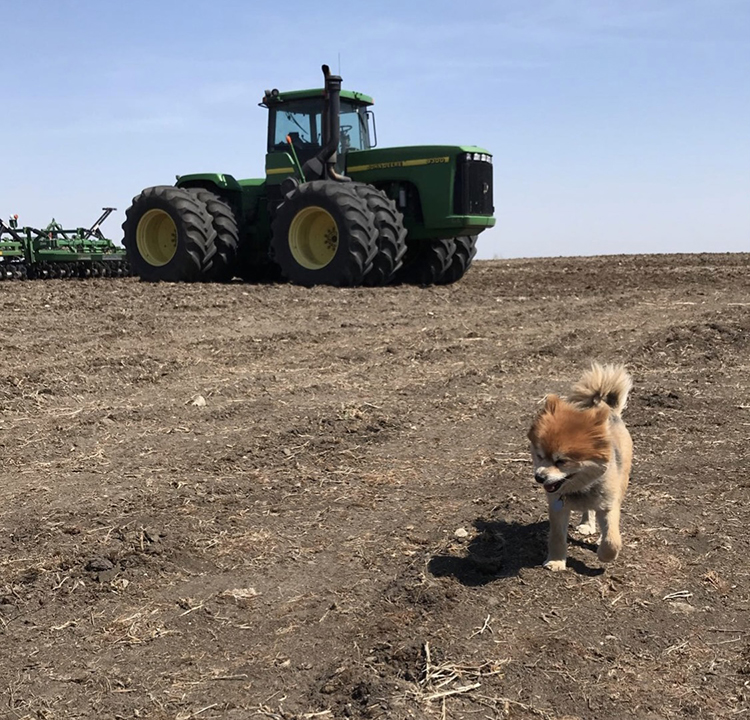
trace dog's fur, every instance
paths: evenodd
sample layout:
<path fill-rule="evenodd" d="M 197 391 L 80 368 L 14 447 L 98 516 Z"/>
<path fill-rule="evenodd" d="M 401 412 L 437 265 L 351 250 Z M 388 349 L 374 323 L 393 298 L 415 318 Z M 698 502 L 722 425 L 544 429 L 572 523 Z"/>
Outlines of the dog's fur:
<path fill-rule="evenodd" d="M 583 511 L 582 519 L 576 530 L 586 535 L 594 534 L 597 522 L 601 533 L 597 554 L 601 562 L 615 561 L 622 547 L 619 525 L 621 504 L 628 484 L 632 459 L 632 439 L 621 417 L 632 386 L 632 379 L 622 365 L 601 365 L 595 362 L 573 388 L 567 400 L 555 395 L 548 395 L 529 432 L 536 481 L 542 484 L 548 496 L 550 526 L 547 559 L 543 565 L 554 572 L 566 568 L 567 536 L 570 514 L 574 510 Z"/>

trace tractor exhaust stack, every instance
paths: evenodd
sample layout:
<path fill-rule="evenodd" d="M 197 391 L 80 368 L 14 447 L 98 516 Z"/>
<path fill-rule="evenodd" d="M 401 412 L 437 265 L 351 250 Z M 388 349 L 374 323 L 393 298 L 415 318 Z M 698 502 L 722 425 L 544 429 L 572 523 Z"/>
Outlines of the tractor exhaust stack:
<path fill-rule="evenodd" d="M 323 146 L 320 151 L 303 166 L 303 173 L 305 178 L 312 178 L 329 179 L 340 182 L 347 182 L 351 179 L 336 172 L 335 167 L 337 162 L 340 131 L 340 93 L 342 85 L 342 78 L 337 75 L 331 75 L 328 65 L 322 65 L 325 83 L 324 88 L 324 103 L 322 121 L 322 140 Z"/>

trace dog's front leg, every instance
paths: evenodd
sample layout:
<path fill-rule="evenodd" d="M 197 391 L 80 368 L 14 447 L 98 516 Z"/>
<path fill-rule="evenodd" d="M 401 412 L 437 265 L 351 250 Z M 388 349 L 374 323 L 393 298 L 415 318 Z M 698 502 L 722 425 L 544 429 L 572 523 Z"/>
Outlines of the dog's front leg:
<path fill-rule="evenodd" d="M 622 547 L 622 542 L 619 528 L 620 514 L 620 509 L 619 504 L 616 504 L 608 510 L 598 510 L 596 513 L 597 520 L 601 529 L 601 538 L 597 553 L 598 558 L 602 562 L 610 562 L 616 559 Z"/>
<path fill-rule="evenodd" d="M 544 567 L 552 571 L 560 571 L 566 569 L 567 538 L 570 510 L 565 507 L 559 499 L 549 504 L 549 519 L 550 525 L 548 543 L 548 555 L 547 559 L 544 563 Z"/>
<path fill-rule="evenodd" d="M 595 512 L 592 510 L 584 510 L 581 519 L 579 526 L 578 524 L 575 529 L 581 534 L 586 536 L 594 534 L 596 531 L 596 525 Z"/>

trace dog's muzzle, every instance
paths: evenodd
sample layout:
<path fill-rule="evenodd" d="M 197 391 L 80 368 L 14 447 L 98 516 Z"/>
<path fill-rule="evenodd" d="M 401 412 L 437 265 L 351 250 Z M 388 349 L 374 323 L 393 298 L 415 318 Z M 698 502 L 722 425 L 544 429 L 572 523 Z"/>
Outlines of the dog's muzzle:
<path fill-rule="evenodd" d="M 543 485 L 546 492 L 551 494 L 556 492 L 560 489 L 567 478 L 564 478 L 560 480 L 553 483 Z"/>
<path fill-rule="evenodd" d="M 540 472 L 535 472 L 534 478 L 536 482 L 543 485 L 546 492 L 551 494 L 557 492 L 562 486 L 567 479 L 567 476 L 550 483 L 550 479 L 544 474 Z"/>

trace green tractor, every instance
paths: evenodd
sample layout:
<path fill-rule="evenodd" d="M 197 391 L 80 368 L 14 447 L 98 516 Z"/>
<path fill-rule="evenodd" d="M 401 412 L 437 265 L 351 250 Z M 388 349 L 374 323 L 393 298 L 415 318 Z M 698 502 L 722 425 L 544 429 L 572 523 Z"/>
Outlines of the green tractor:
<path fill-rule="evenodd" d="M 269 113 L 265 178 L 240 180 L 226 174 L 195 174 L 178 176 L 176 185 L 150 187 L 134 198 L 123 225 L 125 246 L 133 273 L 148 281 L 228 281 L 235 277 L 258 282 L 284 278 L 299 285 L 373 286 L 405 281 L 422 285 L 453 283 L 465 274 L 475 254 L 477 234 L 493 225 L 492 157 L 486 150 L 473 146 L 421 146 L 377 148 L 371 97 L 341 88 L 342 80 L 323 65 L 325 88 L 290 92 L 266 91 L 261 104 Z"/>

